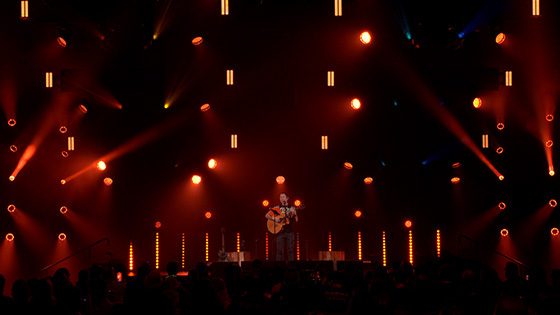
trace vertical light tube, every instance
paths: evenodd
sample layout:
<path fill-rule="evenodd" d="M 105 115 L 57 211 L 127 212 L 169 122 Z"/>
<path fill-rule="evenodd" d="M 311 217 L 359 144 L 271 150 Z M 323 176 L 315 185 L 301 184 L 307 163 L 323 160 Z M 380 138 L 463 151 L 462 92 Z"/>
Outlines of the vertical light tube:
<path fill-rule="evenodd" d="M 266 232 L 265 241 L 265 258 L 268 262 L 269 258 L 269 237 L 268 232 Z"/>
<path fill-rule="evenodd" d="M 327 74 L 327 86 L 331 87 L 334 86 L 334 71 L 328 71 Z"/>
<path fill-rule="evenodd" d="M 205 233 L 205 261 L 208 262 L 209 260 L 209 232 Z"/>
<path fill-rule="evenodd" d="M 300 242 L 299 233 L 300 232 L 296 233 L 296 260 L 299 261 L 300 259 Z"/>
<path fill-rule="evenodd" d="M 358 260 L 362 261 L 362 240 L 361 233 L 362 232 L 358 231 Z"/>
<path fill-rule="evenodd" d="M 440 232 L 439 228 L 436 232 L 436 243 L 437 257 L 440 258 L 441 252 L 441 243 Z"/>
<path fill-rule="evenodd" d="M 129 247 L 129 271 L 131 271 L 131 273 L 134 269 L 134 257 L 133 242 L 130 242 Z"/>
<path fill-rule="evenodd" d="M 240 234 L 239 232 L 237 233 L 236 244 L 237 251 L 239 254 L 240 250 Z"/>
<path fill-rule="evenodd" d="M 413 239 L 412 232 L 413 231 L 409 230 L 409 261 L 412 266 L 413 264 L 413 245 Z"/>
<path fill-rule="evenodd" d="M 229 15 L 229 0 L 221 0 L 221 15 Z"/>
<path fill-rule="evenodd" d="M 155 269 L 159 269 L 159 232 L 156 232 L 155 235 Z"/>
<path fill-rule="evenodd" d="M 387 265 L 387 260 L 386 243 L 386 234 L 384 230 L 382 233 L 382 263 L 385 268 Z"/>
<path fill-rule="evenodd" d="M 185 267 L 185 234 L 183 231 L 182 235 L 181 246 L 181 268 L 184 269 Z"/>

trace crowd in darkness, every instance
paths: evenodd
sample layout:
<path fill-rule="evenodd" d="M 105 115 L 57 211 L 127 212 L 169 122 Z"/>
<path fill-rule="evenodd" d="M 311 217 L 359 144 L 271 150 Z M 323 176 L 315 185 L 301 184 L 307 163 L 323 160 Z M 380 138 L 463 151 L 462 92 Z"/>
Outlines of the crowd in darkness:
<path fill-rule="evenodd" d="M 225 263 L 218 271 L 212 264 L 200 263 L 185 276 L 178 275 L 179 267 L 177 262 L 168 262 L 166 273 L 152 269 L 148 263 L 142 264 L 134 275 L 124 276 L 120 282 L 116 274 L 118 267 L 96 265 L 80 271 L 77 283 L 71 283 L 68 269 L 60 268 L 52 276 L 40 279 L 15 280 L 11 288 L 11 296 L 0 295 L 0 314 L 79 314 L 84 315 L 119 314 L 161 314 L 165 315 L 200 314 L 446 314 L 558 314 L 560 307 L 560 269 L 553 270 L 549 278 L 542 267 L 532 265 L 521 270 L 517 264 L 507 263 L 504 272 L 504 281 L 500 279 L 498 271 L 476 260 L 465 260 L 447 255 L 446 258 L 436 259 L 414 266 L 406 262 L 396 262 L 386 267 L 367 264 L 348 263 L 340 270 L 334 270 L 331 262 L 310 262 L 311 268 L 296 268 L 291 264 L 280 264 L 266 268 L 263 262 L 255 259 L 245 271 L 236 263 Z M 0 292 L 4 292 L 5 278 L 0 274 Z"/>

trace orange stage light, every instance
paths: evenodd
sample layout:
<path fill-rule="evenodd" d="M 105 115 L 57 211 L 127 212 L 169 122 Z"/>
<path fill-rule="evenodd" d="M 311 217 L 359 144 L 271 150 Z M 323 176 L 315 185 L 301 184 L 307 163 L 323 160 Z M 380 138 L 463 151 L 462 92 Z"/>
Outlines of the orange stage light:
<path fill-rule="evenodd" d="M 355 98 L 351 101 L 351 106 L 354 110 L 358 110 L 361 106 L 361 103 L 359 99 Z"/>
<path fill-rule="evenodd" d="M 404 224 L 406 228 L 411 228 L 412 226 L 412 221 L 410 220 L 406 220 Z"/>
<path fill-rule="evenodd" d="M 480 108 L 482 105 L 482 99 L 478 97 L 477 97 L 473 100 L 473 104 L 474 108 Z"/>
<path fill-rule="evenodd" d="M 369 185 L 369 183 L 370 185 L 373 181 L 372 177 L 367 177 L 364 179 L 364 183 Z"/>
<path fill-rule="evenodd" d="M 58 36 L 60 37 L 57 37 L 57 41 L 60 46 L 62 47 L 66 47 L 67 45 L 67 44 L 66 40 L 62 37 Z"/>
<path fill-rule="evenodd" d="M 499 147 L 496 149 L 496 153 L 498 154 L 502 154 L 504 150 L 503 147 Z"/>
<path fill-rule="evenodd" d="M 60 233 L 58 236 L 59 241 L 65 241 L 67 238 L 66 234 L 64 233 Z"/>
<path fill-rule="evenodd" d="M 16 145 L 11 145 L 10 147 L 10 151 L 13 152 L 17 152 L 18 149 Z"/>
<path fill-rule="evenodd" d="M 15 126 L 16 124 L 16 120 L 14 119 L 9 119 L 8 121 L 8 125 L 11 127 Z"/>
<path fill-rule="evenodd" d="M 502 130 L 506 127 L 505 126 L 504 124 L 500 122 L 500 123 L 497 124 L 497 128 L 498 130 Z"/>
<path fill-rule="evenodd" d="M 208 111 L 210 108 L 210 104 L 206 103 L 207 104 L 203 104 L 200 108 L 201 111 L 204 112 Z"/>
<path fill-rule="evenodd" d="M 549 140 L 545 142 L 546 147 L 552 147 L 553 145 L 553 141 L 551 140 Z"/>
<path fill-rule="evenodd" d="M 69 209 L 65 206 L 62 206 L 59 210 L 61 214 L 66 214 L 68 210 Z"/>
<path fill-rule="evenodd" d="M 211 158 L 208 162 L 208 167 L 211 169 L 215 169 L 217 166 L 217 162 L 216 160 L 212 158 L 212 160 Z"/>
<path fill-rule="evenodd" d="M 372 38 L 371 37 L 370 33 L 366 31 L 365 31 L 360 34 L 360 41 L 364 44 L 368 44 L 370 43 Z"/>
<path fill-rule="evenodd" d="M 191 179 L 193 184 L 197 185 L 201 183 L 202 178 L 198 175 L 193 175 Z"/>
<path fill-rule="evenodd" d="M 21 12 L 20 19 L 25 20 L 27 20 L 29 17 L 29 1 L 27 0 L 22 0 L 21 3 Z"/>
<path fill-rule="evenodd" d="M 70 156 L 69 155 L 67 151 L 63 151 L 62 150 L 61 155 L 66 158 L 66 157 Z"/>
<path fill-rule="evenodd" d="M 500 181 L 502 181 L 506 178 L 502 175 L 498 175 L 500 176 L 498 177 Z"/>
<path fill-rule="evenodd" d="M 113 182 L 113 181 L 110 177 L 106 177 L 105 179 L 104 177 L 103 183 L 107 186 L 111 186 Z"/>
<path fill-rule="evenodd" d="M 555 199 L 551 199 L 549 202 L 549 205 L 552 207 L 556 207 L 557 205 L 557 201 Z"/>
<path fill-rule="evenodd" d="M 296 207 L 300 207 L 302 203 L 301 202 L 299 199 L 297 199 L 294 201 L 294 204 Z"/>
<path fill-rule="evenodd" d="M 9 180 L 12 181 L 16 180 L 15 179 L 15 176 L 11 175 L 10 177 L 9 175 Z"/>
<path fill-rule="evenodd" d="M 192 44 L 196 46 L 202 44 L 203 40 L 203 38 L 199 36 L 192 39 Z"/>
<path fill-rule="evenodd" d="M 269 201 L 267 200 L 263 200 L 262 203 L 263 206 L 266 207 L 269 205 Z"/>
<path fill-rule="evenodd" d="M 284 184 L 285 182 L 285 178 L 283 176 L 279 176 L 276 178 L 276 182 L 279 184 Z"/>
<path fill-rule="evenodd" d="M 546 120 L 550 122 L 554 120 L 554 116 L 551 114 L 547 114 L 545 118 Z"/>
<path fill-rule="evenodd" d="M 460 178 L 458 177 L 454 177 L 451 179 L 451 183 L 454 184 L 458 184 L 460 182 Z"/>
<path fill-rule="evenodd" d="M 503 210 L 506 209 L 506 203 L 504 202 L 500 202 L 498 205 L 499 209 Z"/>
<path fill-rule="evenodd" d="M 555 171 L 552 169 L 550 169 L 549 172 L 549 176 L 554 176 L 555 175 Z"/>
<path fill-rule="evenodd" d="M 387 259 L 386 242 L 386 232 L 384 231 L 382 231 L 382 264 L 385 268 L 387 265 Z"/>
<path fill-rule="evenodd" d="M 67 132 L 68 131 L 66 126 L 62 126 L 59 128 L 59 132 L 63 134 Z"/>
<path fill-rule="evenodd" d="M 65 185 L 66 184 L 66 180 L 62 179 L 61 182 L 62 185 Z"/>
<path fill-rule="evenodd" d="M 453 164 L 452 163 L 452 168 L 459 168 L 461 165 L 461 163 L 457 162 Z"/>
<path fill-rule="evenodd" d="M 104 171 L 106 169 L 106 165 L 104 161 L 98 161 L 96 165 L 97 169 L 101 171 Z"/>
<path fill-rule="evenodd" d="M 206 212 L 205 214 L 205 218 L 210 219 L 212 217 L 212 213 L 210 212 Z"/>
<path fill-rule="evenodd" d="M 353 165 L 351 163 L 347 162 L 345 162 L 344 165 L 345 168 L 349 170 L 353 168 Z"/>
<path fill-rule="evenodd" d="M 559 230 L 559 229 L 555 227 L 551 229 L 551 235 L 554 236 L 558 236 L 560 231 Z"/>
<path fill-rule="evenodd" d="M 159 233 L 160 232 L 156 232 L 155 235 L 155 269 L 159 269 L 160 253 Z"/>
<path fill-rule="evenodd" d="M 362 212 L 360 210 L 356 210 L 354 213 L 354 214 L 356 218 L 360 218 L 362 216 Z"/>
<path fill-rule="evenodd" d="M 80 111 L 85 114 L 85 113 L 89 112 L 88 111 L 85 105 L 81 104 L 79 106 Z"/>
<path fill-rule="evenodd" d="M 361 231 L 358 231 L 358 260 L 362 261 L 362 242 Z"/>
<path fill-rule="evenodd" d="M 504 43 L 506 39 L 506 35 L 503 33 L 499 33 L 496 37 L 495 39 L 496 43 L 500 45 Z"/>
<path fill-rule="evenodd" d="M 12 213 L 15 212 L 16 208 L 15 205 L 11 204 L 7 207 L 8 212 Z"/>
<path fill-rule="evenodd" d="M 162 225 L 160 221 L 156 221 L 155 224 L 155 228 L 159 229 L 159 227 L 160 229 Z"/>
<path fill-rule="evenodd" d="M 500 235 L 503 237 L 505 237 L 509 235 L 509 231 L 507 229 L 503 229 L 500 231 Z"/>
<path fill-rule="evenodd" d="M 14 240 L 15 238 L 14 234 L 10 233 L 6 234 L 6 235 L 5 239 L 10 242 Z"/>

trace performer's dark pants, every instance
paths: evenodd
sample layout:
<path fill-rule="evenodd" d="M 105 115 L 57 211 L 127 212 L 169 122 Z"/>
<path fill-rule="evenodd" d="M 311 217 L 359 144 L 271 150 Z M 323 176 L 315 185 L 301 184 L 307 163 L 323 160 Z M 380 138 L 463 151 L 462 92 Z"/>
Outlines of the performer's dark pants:
<path fill-rule="evenodd" d="M 287 253 L 287 257 L 289 261 L 293 261 L 294 259 L 293 244 L 294 246 L 294 233 L 284 233 L 280 232 L 277 236 L 277 246 L 276 261 L 281 261 L 286 259 L 286 255 L 284 248 L 285 245 L 286 247 Z"/>

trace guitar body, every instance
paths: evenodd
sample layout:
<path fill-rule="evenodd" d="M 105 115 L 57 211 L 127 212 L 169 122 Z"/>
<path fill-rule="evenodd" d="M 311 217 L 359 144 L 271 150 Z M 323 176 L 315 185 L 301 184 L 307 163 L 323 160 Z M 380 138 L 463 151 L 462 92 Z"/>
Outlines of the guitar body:
<path fill-rule="evenodd" d="M 284 225 L 289 224 L 290 222 L 291 217 L 285 214 L 280 211 L 280 207 L 269 208 L 272 211 L 279 214 L 275 216 L 281 219 L 280 222 L 276 222 L 273 220 L 267 220 L 267 227 L 269 232 L 273 234 L 276 234 L 282 231 Z M 296 210 L 303 209 L 303 205 L 299 207 L 295 207 Z"/>
<path fill-rule="evenodd" d="M 276 222 L 272 220 L 267 220 L 267 227 L 270 233 L 275 234 L 280 233 L 278 232 L 282 231 L 284 225 L 289 223 L 289 219 L 287 218 L 283 215 L 283 216 L 285 220 L 283 220 L 280 222 Z"/>

